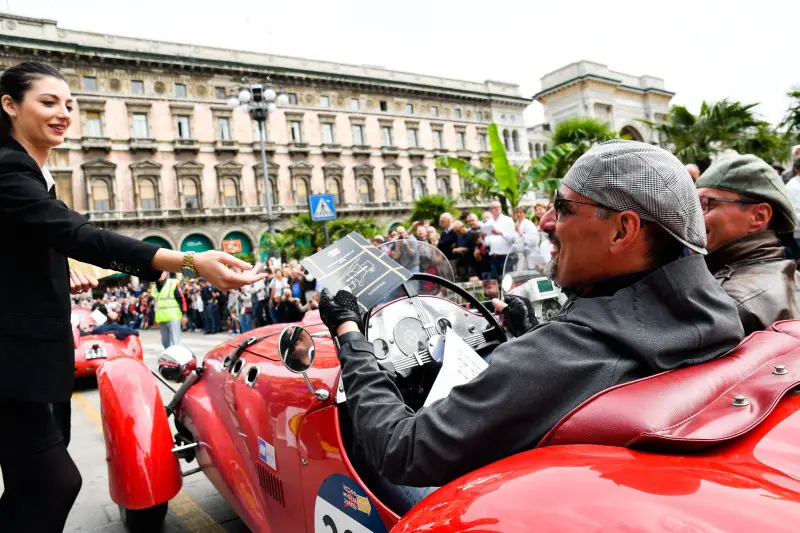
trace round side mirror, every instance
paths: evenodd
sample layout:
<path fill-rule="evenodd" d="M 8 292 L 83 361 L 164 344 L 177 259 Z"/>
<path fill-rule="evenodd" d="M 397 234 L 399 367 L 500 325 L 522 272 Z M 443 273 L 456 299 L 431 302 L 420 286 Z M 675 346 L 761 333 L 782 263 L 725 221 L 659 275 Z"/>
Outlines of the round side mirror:
<path fill-rule="evenodd" d="M 297 373 L 302 373 L 310 369 L 314 362 L 315 354 L 315 348 L 313 339 L 308 331 L 302 327 L 298 326 L 289 326 L 282 331 L 279 340 L 279 352 L 281 359 L 286 367 L 291 371 Z"/>
<path fill-rule="evenodd" d="M 197 367 L 197 359 L 191 350 L 185 346 L 181 345 L 174 345 L 164 350 L 159 357 L 157 365 L 159 373 L 164 379 L 178 383 L 183 382 Z"/>

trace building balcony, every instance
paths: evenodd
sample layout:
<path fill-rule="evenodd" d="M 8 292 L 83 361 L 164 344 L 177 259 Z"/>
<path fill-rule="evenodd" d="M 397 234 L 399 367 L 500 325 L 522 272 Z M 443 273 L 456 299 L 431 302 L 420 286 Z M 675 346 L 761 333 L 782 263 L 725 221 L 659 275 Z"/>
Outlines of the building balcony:
<path fill-rule="evenodd" d="M 217 140 L 215 143 L 215 152 L 219 154 L 220 153 L 224 153 L 235 154 L 239 152 L 239 147 L 237 142 L 232 140 Z"/>
<path fill-rule="evenodd" d="M 356 145 L 352 147 L 352 151 L 353 155 L 360 156 L 358 155 L 365 156 L 369 156 L 372 154 L 372 150 L 369 146 L 363 145 Z"/>
<path fill-rule="evenodd" d="M 266 141 L 264 144 L 266 152 L 271 154 L 276 152 L 276 146 L 274 142 Z M 260 153 L 261 147 L 261 142 L 257 140 L 252 142 L 252 150 L 255 152 Z"/>
<path fill-rule="evenodd" d="M 264 216 L 264 207 L 257 206 L 241 206 L 231 207 L 223 206 L 177 209 L 175 208 L 143 210 L 121 211 L 87 212 L 89 219 L 94 222 L 118 222 L 155 221 L 173 220 L 174 221 L 216 218 L 221 219 L 242 216 Z"/>
<path fill-rule="evenodd" d="M 179 138 L 174 140 L 173 147 L 176 152 L 183 151 L 195 152 L 199 152 L 199 144 L 197 139 L 187 138 Z"/>
<path fill-rule="evenodd" d="M 395 157 L 399 155 L 400 150 L 398 147 L 394 146 L 382 146 L 381 149 L 381 154 L 384 156 L 391 156 Z"/>
<path fill-rule="evenodd" d="M 84 136 L 81 140 L 82 149 L 85 151 L 94 150 L 101 150 L 107 152 L 111 151 L 111 140 L 107 137 L 94 137 Z"/>
<path fill-rule="evenodd" d="M 131 138 L 129 141 L 129 148 L 132 152 L 143 151 L 155 152 L 157 149 L 157 144 L 155 140 L 151 138 Z"/>
<path fill-rule="evenodd" d="M 340 155 L 342 151 L 341 145 L 337 144 L 323 144 L 321 148 L 323 155 Z"/>
<path fill-rule="evenodd" d="M 450 151 L 446 148 L 442 147 L 437 147 L 439 148 L 434 148 L 434 156 L 446 155 L 450 155 Z"/>
<path fill-rule="evenodd" d="M 306 155 L 306 154 L 310 153 L 310 148 L 308 143 L 290 143 L 288 150 L 290 154 Z"/>
<path fill-rule="evenodd" d="M 468 160 L 472 158 L 474 154 L 469 150 L 463 149 L 459 149 L 456 155 L 460 158 Z"/>
<path fill-rule="evenodd" d="M 425 149 L 420 147 L 410 147 L 408 150 L 409 157 L 413 157 L 422 158 L 425 156 Z"/>

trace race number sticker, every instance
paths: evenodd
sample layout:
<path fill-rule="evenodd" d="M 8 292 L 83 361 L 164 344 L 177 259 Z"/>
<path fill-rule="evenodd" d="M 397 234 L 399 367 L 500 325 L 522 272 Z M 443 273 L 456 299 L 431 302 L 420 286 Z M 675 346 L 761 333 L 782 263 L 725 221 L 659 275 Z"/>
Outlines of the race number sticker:
<path fill-rule="evenodd" d="M 323 483 L 317 495 L 315 507 L 315 533 L 389 533 L 375 506 L 366 493 L 352 478 L 339 474 L 327 478 Z"/>

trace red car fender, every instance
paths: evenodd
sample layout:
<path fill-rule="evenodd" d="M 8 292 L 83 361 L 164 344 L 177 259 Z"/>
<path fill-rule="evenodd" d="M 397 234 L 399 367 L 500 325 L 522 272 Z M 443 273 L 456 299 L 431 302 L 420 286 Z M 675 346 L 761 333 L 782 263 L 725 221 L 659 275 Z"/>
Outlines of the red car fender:
<path fill-rule="evenodd" d="M 566 533 L 592 531 L 619 533 L 634 531 L 661 532 L 690 531 L 744 533 L 754 531 L 795 532 L 800 514 L 800 494 L 797 482 L 774 471 L 753 473 L 722 462 L 715 456 L 674 456 L 658 455 L 622 448 L 593 445 L 564 445 L 536 449 L 502 460 L 463 477 L 439 489 L 417 505 L 392 529 L 392 533 L 448 533 L 479 531 L 483 533 L 550 532 Z"/>
<path fill-rule="evenodd" d="M 141 360 L 123 356 L 109 359 L 98 370 L 97 377 L 107 454 L 110 494 L 113 501 L 125 509 L 136 510 L 148 508 L 168 501 L 178 493 L 182 485 L 182 477 L 177 457 L 172 453 L 173 439 L 165 409 L 158 388 L 148 368 Z"/>

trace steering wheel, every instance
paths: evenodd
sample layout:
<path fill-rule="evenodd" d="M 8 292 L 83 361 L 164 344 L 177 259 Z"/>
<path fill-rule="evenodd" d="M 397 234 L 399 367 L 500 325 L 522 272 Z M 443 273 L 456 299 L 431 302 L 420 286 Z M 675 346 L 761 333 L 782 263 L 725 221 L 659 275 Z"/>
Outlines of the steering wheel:
<path fill-rule="evenodd" d="M 429 341 L 440 334 L 436 328 L 436 319 L 432 319 L 425 308 L 419 300 L 417 292 L 411 281 L 429 282 L 452 291 L 460 296 L 486 320 L 490 327 L 483 331 L 472 334 L 467 334 L 462 337 L 467 344 L 474 348 L 478 347 L 494 340 L 505 340 L 504 330 L 493 314 L 475 297 L 451 281 L 432 274 L 424 273 L 414 273 L 402 286 L 408 300 L 413 306 L 413 310 L 420 322 L 429 342 L 424 346 L 409 355 L 394 356 L 387 361 L 395 372 L 407 371 L 414 367 L 428 364 L 434 360 L 431 351 L 432 345 Z M 370 327 L 369 321 L 375 308 L 366 313 L 365 321 L 365 331 L 369 331 Z M 458 307 L 456 303 L 450 302 L 452 306 Z"/>

